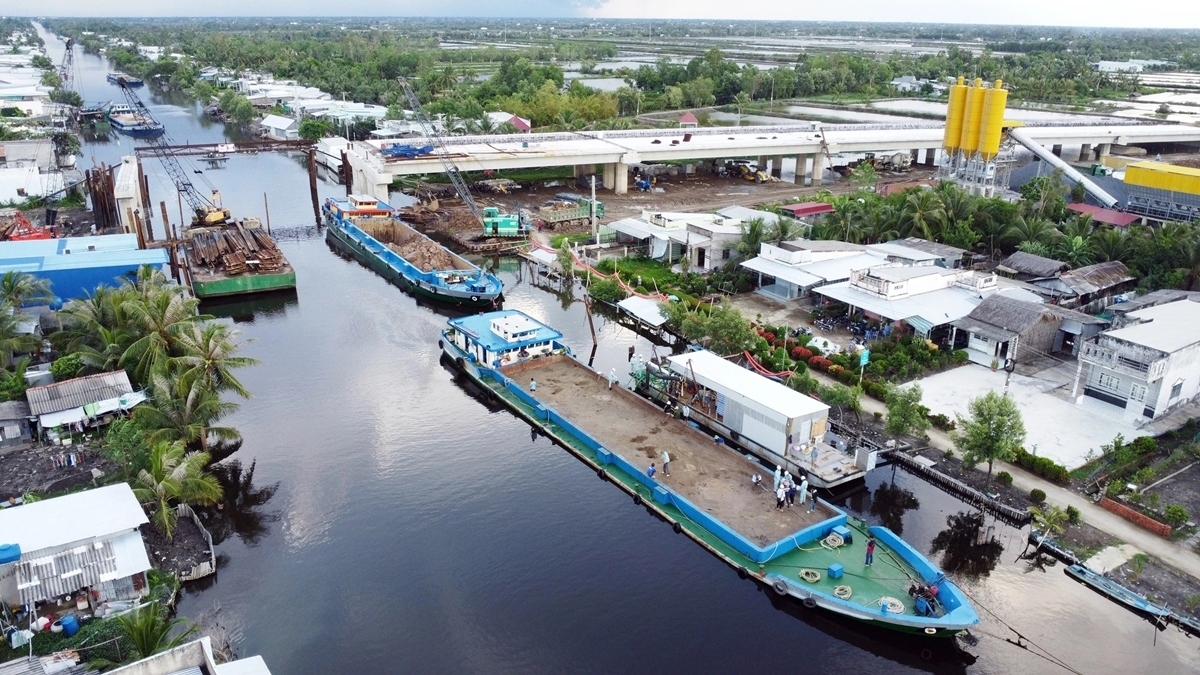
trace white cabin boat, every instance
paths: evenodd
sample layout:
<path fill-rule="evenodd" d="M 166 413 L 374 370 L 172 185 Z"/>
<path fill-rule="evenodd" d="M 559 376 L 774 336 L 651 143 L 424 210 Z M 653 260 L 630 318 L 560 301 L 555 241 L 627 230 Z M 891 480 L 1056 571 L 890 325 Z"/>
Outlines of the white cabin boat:
<path fill-rule="evenodd" d="M 342 164 L 342 151 L 348 151 L 351 144 L 350 140 L 340 137 L 329 137 L 318 140 L 316 148 L 316 156 L 318 163 L 336 172 L 340 172 Z"/>

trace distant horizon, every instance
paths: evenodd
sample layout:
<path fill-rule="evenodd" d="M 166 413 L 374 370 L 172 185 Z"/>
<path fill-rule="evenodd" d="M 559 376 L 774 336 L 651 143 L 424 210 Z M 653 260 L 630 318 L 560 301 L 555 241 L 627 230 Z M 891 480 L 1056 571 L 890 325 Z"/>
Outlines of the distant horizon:
<path fill-rule="evenodd" d="M 904 6 L 889 0 L 846 0 L 832 5 L 800 6 L 789 0 L 760 0 L 752 5 L 732 7 L 727 0 L 691 0 L 687 2 L 647 3 L 642 0 L 528 0 L 522 5 L 525 16 L 511 16 L 495 11 L 503 6 L 489 0 L 406 0 L 407 11 L 380 12 L 375 3 L 358 0 L 338 2 L 339 14 L 327 13 L 328 5 L 318 0 L 263 0 L 255 5 L 255 13 L 246 13 L 247 3 L 234 0 L 209 0 L 198 14 L 195 3 L 185 0 L 125 0 L 115 17 L 109 7 L 104 16 L 91 15 L 95 3 L 78 0 L 44 0 L 37 5 L 37 12 L 6 14 L 11 17 L 36 18 L 121 19 L 388 19 L 392 18 L 514 20 L 524 21 L 583 20 L 773 22 L 1019 27 L 1074 29 L 1107 29 L 1200 30 L 1200 11 L 1183 11 L 1187 5 L 1174 0 L 1143 0 L 1137 3 L 1114 0 L 1009 0 L 1004 3 L 962 3 L 949 0 L 924 0 Z"/>

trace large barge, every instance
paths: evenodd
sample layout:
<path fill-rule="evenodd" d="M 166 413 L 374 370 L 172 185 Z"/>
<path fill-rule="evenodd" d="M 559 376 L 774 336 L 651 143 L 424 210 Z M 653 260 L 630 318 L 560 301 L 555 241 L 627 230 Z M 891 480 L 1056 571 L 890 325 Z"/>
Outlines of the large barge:
<path fill-rule="evenodd" d="M 653 361 L 632 360 L 632 373 L 638 392 L 660 403 L 678 405 L 683 412 L 681 416 L 695 421 L 720 435 L 732 444 L 753 454 L 771 466 L 777 466 L 798 476 L 804 475 L 812 486 L 828 490 L 844 489 L 860 483 L 877 462 L 877 451 L 861 446 L 851 449 L 846 441 L 835 437 L 828 427 L 828 405 L 705 350 L 697 349 Z"/>
<path fill-rule="evenodd" d="M 762 467 L 684 422 L 665 415 L 657 406 L 574 359 L 559 332 L 518 311 L 509 310 L 451 319 L 438 344 L 446 356 L 489 397 L 509 408 L 642 505 L 736 570 L 741 577 L 752 579 L 801 604 L 896 631 L 946 638 L 975 625 L 980 620 L 963 592 L 932 563 L 887 528 L 869 525 L 820 499 L 814 510 L 798 500 L 792 508 L 776 509 L 768 474 L 765 487 L 753 480 Z M 665 451 L 671 456 L 671 472 L 646 473 Z M 876 544 L 873 564 L 866 564 L 867 544 L 873 538 Z"/>
<path fill-rule="evenodd" d="M 487 272 L 429 238 L 395 216 L 392 207 L 371 197 L 363 195 L 350 195 L 347 200 L 327 199 L 323 207 L 327 227 L 327 241 L 410 293 L 419 297 L 441 303 L 476 308 L 496 308 L 502 299 L 503 283 L 498 277 Z"/>
<path fill-rule="evenodd" d="M 166 132 L 162 124 L 124 104 L 114 104 L 107 109 L 107 116 L 111 126 L 119 132 L 138 138 L 154 138 Z"/>
<path fill-rule="evenodd" d="M 194 295 L 200 300 L 296 289 L 296 272 L 257 218 L 249 217 L 241 220 L 209 225 L 197 225 L 186 229 L 183 234 L 186 269 Z"/>

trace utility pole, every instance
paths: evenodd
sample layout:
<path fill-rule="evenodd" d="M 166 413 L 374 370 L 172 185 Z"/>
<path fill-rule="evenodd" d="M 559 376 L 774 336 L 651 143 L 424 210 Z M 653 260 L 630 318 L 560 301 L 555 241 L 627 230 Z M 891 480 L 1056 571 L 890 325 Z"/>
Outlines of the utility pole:
<path fill-rule="evenodd" d="M 599 244 L 598 239 L 598 231 L 596 217 L 596 195 L 595 174 L 593 173 L 590 180 L 591 186 L 590 217 L 590 225 L 592 240 L 594 244 Z"/>

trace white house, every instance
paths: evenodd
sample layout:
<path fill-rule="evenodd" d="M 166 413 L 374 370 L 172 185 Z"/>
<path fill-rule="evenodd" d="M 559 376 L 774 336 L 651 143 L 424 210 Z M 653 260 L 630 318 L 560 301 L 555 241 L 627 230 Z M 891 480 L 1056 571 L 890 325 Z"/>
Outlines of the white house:
<path fill-rule="evenodd" d="M 276 140 L 294 140 L 299 138 L 299 123 L 297 120 L 272 114 L 265 117 L 260 123 L 266 137 Z"/>
<path fill-rule="evenodd" d="M 214 656 L 211 640 L 208 635 L 171 649 L 107 672 L 112 675 L 272 675 L 261 655 L 245 657 L 219 664 Z"/>
<path fill-rule="evenodd" d="M 1187 298 L 1123 314 L 1119 327 L 1101 333 L 1094 341 L 1084 343 L 1079 356 L 1079 363 L 1072 395 L 1078 395 L 1081 383 L 1083 395 L 1123 409 L 1124 420 L 1132 422 L 1157 418 L 1200 395 L 1200 304 Z"/>
<path fill-rule="evenodd" d="M 102 615 L 116 603 L 141 598 L 148 590 L 146 573 L 151 567 L 139 528 L 149 520 L 127 482 L 0 510 L 0 551 L 8 552 L 0 561 L 0 600 L 12 606 L 39 603 L 69 596 L 82 606 Z"/>
<path fill-rule="evenodd" d="M 644 211 L 640 217 L 623 219 L 602 225 L 600 229 L 600 239 L 626 245 L 650 257 L 675 263 L 686 257 L 691 271 L 703 273 L 718 269 L 733 258 L 732 252 L 742 235 L 740 219 L 717 213 L 656 212 Z"/>

